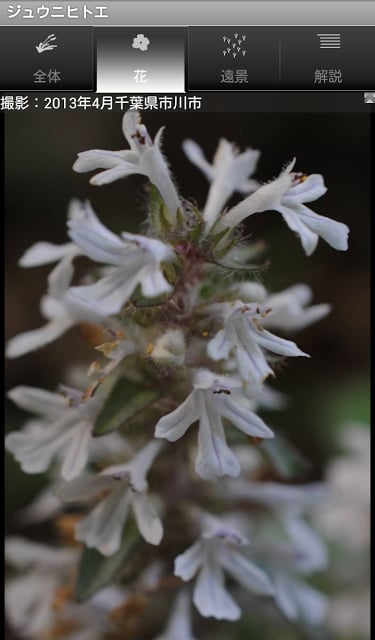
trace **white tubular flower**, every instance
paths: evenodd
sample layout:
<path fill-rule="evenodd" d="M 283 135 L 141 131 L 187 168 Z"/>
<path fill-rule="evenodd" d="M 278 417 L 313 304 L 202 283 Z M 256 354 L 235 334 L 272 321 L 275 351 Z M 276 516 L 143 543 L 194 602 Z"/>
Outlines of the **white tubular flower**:
<path fill-rule="evenodd" d="M 191 598 L 189 592 L 184 589 L 179 592 L 173 605 L 172 606 L 172 611 L 165 630 L 162 634 L 157 636 L 156 640 L 195 640 L 192 632 L 191 609 Z"/>
<path fill-rule="evenodd" d="M 283 356 L 309 356 L 300 350 L 294 342 L 279 337 L 264 329 L 262 325 L 264 318 L 269 314 L 269 309 L 264 306 L 260 307 L 255 304 L 244 304 L 241 300 L 233 303 L 225 303 L 213 306 L 225 317 L 225 327 L 218 332 L 209 342 L 207 346 L 208 355 L 215 361 L 226 360 L 233 354 L 237 364 L 238 372 L 245 385 L 247 394 L 255 396 L 260 393 L 263 381 L 270 375 L 274 375 L 273 371 L 267 361 L 265 353 L 269 352 Z"/>
<path fill-rule="evenodd" d="M 185 338 L 183 332 L 179 329 L 172 329 L 167 331 L 155 341 L 155 345 L 151 345 L 149 353 L 151 357 L 156 363 L 164 365 L 174 365 L 181 366 L 184 362 L 185 358 L 186 346 Z"/>
<path fill-rule="evenodd" d="M 178 208 L 182 212 L 181 203 L 171 177 L 166 160 L 163 156 L 160 148 L 163 128 L 159 129 L 153 143 L 146 128 L 141 122 L 141 116 L 135 111 L 127 111 L 123 117 L 122 126 L 123 133 L 130 146 L 130 150 L 112 151 L 96 149 L 79 153 L 73 168 L 78 174 L 98 169 L 105 169 L 91 178 L 90 183 L 99 186 L 111 183 L 117 180 L 133 174 L 140 174 L 146 176 L 158 189 L 165 203 L 169 216 L 169 222 L 175 222 Z"/>
<path fill-rule="evenodd" d="M 289 620 L 305 622 L 313 626 L 317 626 L 321 625 L 326 617 L 329 607 L 328 599 L 320 592 L 303 581 L 282 571 L 275 571 L 271 573 L 275 588 L 275 600 L 280 609 Z"/>
<path fill-rule="evenodd" d="M 308 285 L 300 283 L 287 288 L 277 293 L 271 294 L 261 284 L 253 282 L 246 282 L 239 284 L 236 288 L 237 297 L 245 302 L 258 302 L 271 309 L 268 314 L 262 321 L 262 325 L 266 328 L 271 329 L 281 329 L 287 331 L 293 331 L 300 330 L 325 317 L 331 310 L 331 305 L 327 304 L 319 304 L 308 307 L 312 300 L 313 294 L 311 289 Z"/>
<path fill-rule="evenodd" d="M 201 170 L 211 184 L 203 214 L 206 225 L 206 232 L 208 232 L 221 214 L 225 204 L 234 192 L 248 193 L 255 190 L 259 187 L 259 182 L 247 179 L 254 173 L 261 151 L 248 149 L 240 154 L 236 146 L 225 139 L 221 138 L 211 164 L 207 161 L 200 146 L 192 140 L 184 140 L 183 145 L 183 150 L 190 161 Z"/>
<path fill-rule="evenodd" d="M 47 243 L 37 243 L 24 254 L 20 261 L 20 266 L 35 266 L 61 260 L 49 275 L 48 280 L 48 293 L 41 298 L 40 308 L 42 315 L 48 320 L 47 324 L 38 329 L 22 333 L 8 341 L 6 352 L 7 357 L 11 358 L 23 355 L 50 343 L 76 324 L 84 322 L 103 324 L 104 320 L 103 314 L 99 313 L 87 304 L 80 303 L 70 299 L 67 293 L 73 274 L 73 268 L 72 261 L 76 256 L 81 254 L 81 250 L 72 243 L 58 246 Z"/>
<path fill-rule="evenodd" d="M 173 261 L 176 257 L 172 248 L 158 240 L 139 235 L 123 232 L 120 237 L 114 234 L 103 225 L 96 216 L 89 203 L 85 202 L 80 208 L 73 211 L 68 222 L 69 235 L 80 248 L 83 254 L 95 261 L 115 266 L 110 274 L 100 279 L 93 285 L 73 287 L 69 290 L 71 299 L 77 301 L 94 306 L 97 311 L 109 315 L 118 313 L 136 288 L 139 284 L 145 297 L 153 297 L 171 292 L 172 288 L 166 279 L 162 271 L 161 263 L 165 261 Z"/>
<path fill-rule="evenodd" d="M 327 191 L 322 176 L 318 174 L 312 174 L 307 177 L 299 173 L 291 173 L 295 162 L 295 158 L 280 175 L 273 181 L 260 187 L 256 192 L 231 209 L 220 219 L 218 227 L 222 228 L 235 226 L 250 215 L 268 210 L 274 210 L 279 212 L 290 229 L 299 236 L 306 254 L 311 256 L 317 245 L 319 237 L 323 238 L 329 245 L 338 250 L 347 250 L 349 228 L 345 224 L 317 214 L 304 204 L 315 200 L 321 196 Z"/>
<path fill-rule="evenodd" d="M 46 631 L 53 621 L 55 612 L 51 605 L 57 588 L 69 578 L 69 574 L 78 559 L 78 550 L 60 549 L 29 541 L 20 537 L 12 537 L 5 540 L 5 558 L 8 563 L 18 570 L 25 570 L 25 574 L 10 579 L 7 583 L 5 589 L 5 612 L 10 625 L 21 637 L 29 638 L 40 637 L 42 633 Z"/>
<path fill-rule="evenodd" d="M 225 587 L 224 569 L 237 582 L 246 589 L 257 595 L 264 596 L 271 596 L 275 593 L 273 586 L 266 573 L 249 560 L 241 553 L 235 547 L 248 544 L 247 539 L 237 532 L 222 526 L 218 520 L 216 527 L 211 526 L 203 532 L 201 538 L 175 559 L 175 574 L 185 581 L 189 581 L 198 573 L 193 592 L 193 601 L 200 614 L 205 617 L 213 617 L 217 619 L 238 620 L 242 614 L 240 609 Z"/>
<path fill-rule="evenodd" d="M 53 493 L 54 488 L 56 488 L 55 482 L 46 488 L 28 505 L 19 510 L 15 514 L 15 521 L 22 526 L 38 523 L 51 519 L 61 512 L 62 507 L 61 502 Z"/>
<path fill-rule="evenodd" d="M 147 494 L 147 484 L 146 477 L 153 462 L 161 448 L 161 444 L 155 441 L 151 441 L 137 453 L 129 463 L 108 467 L 98 475 L 82 475 L 71 481 L 62 485 L 56 493 L 64 502 L 73 502 L 90 500 L 105 491 L 105 496 L 86 518 L 81 520 L 76 527 L 76 539 L 84 543 L 90 548 L 95 548 L 105 556 L 112 556 L 120 547 L 123 529 L 131 506 L 140 533 L 147 542 L 154 545 L 159 545 L 163 534 L 162 524 Z"/>
<path fill-rule="evenodd" d="M 241 389 L 241 382 L 226 376 L 219 376 L 208 370 L 201 369 L 195 374 L 192 392 L 176 410 L 160 419 L 155 427 L 155 437 L 160 438 L 165 438 L 170 441 L 175 441 L 182 437 L 194 421 L 199 421 L 198 444 L 198 453 L 195 465 L 196 473 L 204 479 L 227 475 L 232 476 L 238 476 L 240 472 L 239 462 L 227 444 L 223 424 L 224 418 L 247 435 L 263 438 L 273 437 L 273 433 L 257 415 L 246 408 L 238 401 L 242 398 Z"/>
<path fill-rule="evenodd" d="M 305 512 L 322 502 L 326 494 L 326 490 L 323 484 L 315 483 L 304 485 L 290 485 L 268 482 L 253 483 L 239 480 L 235 483 L 227 481 L 224 490 L 228 491 L 228 497 L 260 503 L 272 510 L 275 516 L 281 524 L 287 536 L 292 543 L 297 555 L 298 567 L 301 572 L 309 572 L 324 569 L 327 563 L 327 550 L 321 538 L 307 522 L 303 519 Z"/>
<path fill-rule="evenodd" d="M 61 465 L 61 477 L 67 480 L 73 478 L 81 472 L 87 463 L 91 441 L 91 434 L 94 423 L 102 405 L 102 401 L 97 397 L 89 398 L 86 402 L 81 402 L 81 392 L 74 390 L 67 390 L 68 397 L 33 387 L 18 386 L 7 394 L 18 406 L 39 416 L 39 418 L 28 421 L 22 430 L 8 434 L 5 440 L 6 449 L 11 452 L 19 463 L 24 471 L 28 473 L 41 473 L 47 470 L 54 459 L 58 458 Z"/>
<path fill-rule="evenodd" d="M 309 553 L 308 547 L 305 548 L 305 554 L 291 541 L 282 540 L 279 535 L 270 538 L 266 536 L 253 544 L 252 551 L 252 557 L 265 567 L 270 575 L 275 588 L 275 600 L 278 606 L 285 616 L 292 621 L 317 626 L 322 624 L 328 609 L 328 600 L 324 595 L 302 580 L 300 576 L 310 573 L 320 567 L 307 567 L 304 555 Z"/>

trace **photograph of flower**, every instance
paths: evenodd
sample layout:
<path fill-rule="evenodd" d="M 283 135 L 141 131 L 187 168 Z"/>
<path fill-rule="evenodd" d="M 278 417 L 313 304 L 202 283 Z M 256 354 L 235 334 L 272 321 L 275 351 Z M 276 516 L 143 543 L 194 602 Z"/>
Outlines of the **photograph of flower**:
<path fill-rule="evenodd" d="M 125 113 L 46 113 L 9 114 L 6 119 L 6 299 L 7 413 L 6 432 L 8 504 L 6 550 L 8 573 L 5 605 L 10 639 L 56 640 L 190 640 L 262 638 L 364 640 L 368 637 L 369 486 L 369 121 L 361 115 L 313 113 L 170 113 L 130 110 Z"/>

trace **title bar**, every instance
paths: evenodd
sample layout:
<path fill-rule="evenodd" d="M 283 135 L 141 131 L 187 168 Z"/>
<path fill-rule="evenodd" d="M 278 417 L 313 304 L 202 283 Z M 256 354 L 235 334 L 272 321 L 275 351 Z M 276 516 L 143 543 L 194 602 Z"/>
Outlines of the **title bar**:
<path fill-rule="evenodd" d="M 112 0 L 69 0 L 46 0 L 16 1 L 10 2 L 2 0 L 0 4 L 0 26 L 40 25 L 51 26 L 80 26 L 85 25 L 102 26 L 202 26 L 206 25 L 223 26 L 239 24 L 249 24 L 255 26 L 270 26 L 270 15 L 274 26 L 305 25 L 371 25 L 375 25 L 375 3 L 371 0 L 328 0 L 324 1 L 278 0 L 231 0 L 205 0 L 201 1 L 183 0 L 136 0 L 132 1 Z"/>

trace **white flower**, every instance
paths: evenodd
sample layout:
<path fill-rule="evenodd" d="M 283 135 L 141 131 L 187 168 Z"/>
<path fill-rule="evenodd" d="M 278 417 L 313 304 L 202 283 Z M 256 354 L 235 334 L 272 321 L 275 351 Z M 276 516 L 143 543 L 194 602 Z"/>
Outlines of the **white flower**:
<path fill-rule="evenodd" d="M 183 148 L 189 160 L 201 170 L 211 184 L 207 200 L 203 213 L 203 218 L 206 223 L 206 232 L 208 232 L 222 212 L 225 204 L 235 191 L 243 193 L 248 193 L 258 188 L 259 184 L 254 180 L 247 179 L 254 173 L 260 154 L 259 150 L 248 149 L 240 154 L 236 147 L 225 138 L 221 138 L 214 156 L 212 165 L 207 161 L 200 146 L 192 140 L 184 140 Z"/>
<path fill-rule="evenodd" d="M 318 174 L 312 174 L 307 177 L 299 173 L 291 173 L 296 160 L 293 160 L 281 174 L 273 181 L 264 185 L 226 213 L 219 221 L 217 228 L 234 227 L 251 214 L 268 210 L 276 210 L 282 215 L 288 227 L 299 236 L 303 247 L 307 255 L 311 255 L 316 248 L 319 237 L 321 237 L 336 250 L 347 250 L 348 243 L 347 239 L 349 231 L 347 225 L 317 214 L 304 204 L 315 200 L 321 196 L 327 191 L 322 176 Z"/>
<path fill-rule="evenodd" d="M 326 316 L 331 311 L 331 305 L 327 304 L 321 304 L 306 306 L 311 303 L 313 295 L 311 288 L 305 284 L 295 284 L 277 293 L 268 293 L 264 286 L 259 283 L 253 282 L 245 282 L 240 284 L 236 288 L 236 293 L 239 299 L 245 302 L 257 302 L 270 309 L 268 315 L 262 320 L 262 324 L 265 328 L 272 329 L 281 329 L 287 331 L 294 331 L 302 329 L 319 320 Z"/>
<path fill-rule="evenodd" d="M 182 211 L 182 206 L 170 174 L 167 163 L 160 150 L 163 127 L 158 132 L 153 143 L 145 127 L 141 122 L 140 114 L 135 111 L 127 111 L 123 117 L 122 126 L 123 133 L 130 146 L 130 150 L 112 151 L 96 149 L 79 153 L 78 158 L 72 167 L 75 171 L 81 173 L 98 169 L 105 169 L 90 179 L 91 184 L 98 185 L 104 185 L 133 174 L 140 174 L 146 176 L 158 188 L 167 208 L 170 222 L 175 222 L 177 210 Z"/>
<path fill-rule="evenodd" d="M 246 545 L 249 541 L 240 534 L 221 525 L 218 520 L 215 527 L 211 518 L 209 526 L 204 530 L 200 539 L 175 559 L 175 574 L 185 581 L 189 581 L 198 573 L 193 592 L 193 602 L 202 616 L 207 617 L 214 617 L 218 619 L 237 620 L 241 614 L 240 609 L 225 587 L 224 570 L 246 589 L 258 595 L 271 597 L 274 593 L 273 585 L 267 575 L 258 567 L 237 550 L 236 546 Z"/>
<path fill-rule="evenodd" d="M 184 334 L 181 329 L 172 329 L 167 331 L 156 340 L 154 345 L 151 345 L 150 354 L 151 357 L 156 363 L 164 365 L 176 365 L 178 366 L 183 364 L 185 359 L 186 345 Z"/>
<path fill-rule="evenodd" d="M 162 523 L 157 515 L 151 502 L 148 497 L 146 476 L 161 447 L 160 443 L 151 441 L 138 452 L 130 462 L 120 465 L 107 467 L 100 475 L 92 475 L 84 474 L 67 483 L 63 484 L 57 491 L 57 495 L 65 502 L 73 502 L 92 499 L 105 491 L 105 496 L 87 517 L 79 521 L 76 527 L 76 539 L 83 542 L 90 548 L 97 548 L 104 556 L 112 556 L 120 547 L 123 529 L 128 516 L 129 508 L 132 508 L 139 531 L 145 540 L 151 544 L 156 545 L 160 543 L 163 533 Z"/>
<path fill-rule="evenodd" d="M 301 579 L 300 574 L 305 575 L 319 568 L 312 565 L 307 568 L 304 556 L 310 552 L 307 546 L 304 552 L 290 540 L 283 540 L 278 532 L 271 537 L 265 532 L 263 536 L 259 535 L 259 539 L 252 545 L 252 557 L 265 567 L 271 577 L 275 590 L 274 598 L 279 608 L 289 620 L 315 626 L 323 624 L 329 606 L 327 597 Z"/>
<path fill-rule="evenodd" d="M 106 320 L 102 313 L 88 304 L 70 298 L 68 290 L 73 274 L 72 260 L 82 252 L 72 243 L 61 245 L 52 245 L 48 243 L 37 243 L 25 253 L 20 262 L 21 266 L 35 266 L 61 260 L 49 275 L 48 280 L 48 293 L 41 298 L 40 308 L 42 315 L 49 321 L 44 326 L 38 329 L 22 333 L 9 340 L 6 350 L 6 355 L 11 358 L 20 356 L 50 343 L 76 324 L 84 322 L 95 324 L 103 324 Z"/>
<path fill-rule="evenodd" d="M 178 440 L 195 421 L 199 420 L 198 445 L 198 454 L 195 465 L 196 473 L 204 479 L 225 475 L 238 476 L 240 472 L 240 466 L 236 458 L 226 442 L 223 423 L 223 417 L 247 435 L 263 438 L 273 437 L 273 433 L 257 415 L 242 406 L 237 399 L 242 397 L 240 388 L 242 383 L 226 376 L 218 376 L 210 371 L 201 369 L 195 374 L 192 392 L 177 409 L 159 420 L 155 429 L 155 436 L 173 441 Z"/>
<path fill-rule="evenodd" d="M 304 581 L 280 571 L 274 571 L 272 575 L 275 588 L 275 600 L 282 611 L 287 618 L 293 621 L 301 621 L 314 626 L 320 626 L 324 620 L 329 609 L 329 603 L 327 597 L 314 588 L 309 585 Z"/>
<path fill-rule="evenodd" d="M 139 284 L 145 297 L 155 297 L 172 291 L 172 287 L 167 281 L 162 271 L 161 262 L 166 261 L 171 261 L 175 259 L 175 253 L 170 247 L 158 240 L 144 236 L 123 232 L 120 237 L 114 234 L 101 224 L 88 202 L 73 211 L 68 222 L 69 234 L 85 255 L 98 262 L 115 266 L 110 274 L 100 279 L 93 285 L 74 287 L 70 289 L 71 298 L 93 306 L 97 311 L 109 315 L 118 313 L 134 291 Z"/>
<path fill-rule="evenodd" d="M 62 507 L 61 502 L 53 493 L 56 484 L 52 484 L 47 487 L 28 505 L 19 510 L 15 514 L 15 521 L 22 526 L 41 522 L 53 518 L 60 513 Z"/>
<path fill-rule="evenodd" d="M 188 591 L 184 589 L 179 592 L 172 606 L 172 612 L 170 616 L 165 630 L 162 634 L 157 636 L 156 640 L 195 640 L 192 633 L 191 608 L 190 603 L 191 599 Z"/>
<path fill-rule="evenodd" d="M 46 471 L 54 459 L 58 458 L 61 464 L 61 476 L 65 479 L 73 478 L 80 473 L 85 466 L 88 458 L 93 425 L 102 405 L 102 400 L 97 397 L 90 398 L 85 402 L 81 402 L 81 392 L 69 389 L 66 398 L 59 394 L 32 387 L 18 386 L 9 392 L 8 396 L 21 408 L 36 414 L 39 418 L 28 421 L 22 430 L 8 434 L 5 441 L 6 447 L 14 456 L 26 473 L 40 473 Z"/>
<path fill-rule="evenodd" d="M 327 493 L 323 483 L 312 483 L 305 485 L 291 485 L 269 482 L 261 482 L 255 483 L 240 479 L 235 483 L 228 479 L 222 489 L 231 501 L 235 499 L 243 501 L 257 502 L 271 509 L 292 544 L 298 563 L 298 567 L 301 572 L 316 571 L 326 567 L 327 562 L 327 549 L 321 538 L 309 524 L 303 519 L 304 513 L 321 502 Z"/>
<path fill-rule="evenodd" d="M 78 550 L 60 549 L 29 541 L 20 537 L 12 537 L 5 540 L 5 558 L 8 563 L 19 570 L 26 570 L 25 574 L 11 578 L 7 583 L 5 589 L 5 607 L 6 615 L 10 624 L 22 638 L 39 637 L 52 623 L 55 613 L 51 605 L 57 588 L 66 581 L 78 558 Z"/>
<path fill-rule="evenodd" d="M 266 353 L 268 352 L 284 356 L 307 356 L 307 354 L 301 351 L 294 342 L 279 337 L 264 329 L 262 325 L 263 320 L 268 314 L 268 308 L 254 304 L 244 304 L 241 300 L 233 303 L 225 303 L 212 306 L 224 316 L 224 327 L 208 342 L 207 351 L 209 356 L 216 361 L 228 359 L 231 354 L 235 357 L 239 374 L 246 387 L 246 393 L 256 396 L 261 390 L 263 381 L 270 375 L 275 375 L 267 360 Z"/>

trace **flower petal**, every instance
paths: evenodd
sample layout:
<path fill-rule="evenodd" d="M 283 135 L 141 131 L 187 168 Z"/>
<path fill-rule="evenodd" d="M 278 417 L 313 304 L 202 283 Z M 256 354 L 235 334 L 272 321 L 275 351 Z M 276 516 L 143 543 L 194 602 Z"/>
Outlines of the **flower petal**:
<path fill-rule="evenodd" d="M 275 576 L 275 585 L 276 589 L 275 598 L 278 605 L 283 613 L 291 620 L 296 621 L 298 620 L 309 625 L 318 626 L 322 624 L 326 616 L 328 609 L 328 600 L 324 595 L 304 582 L 278 572 Z"/>
<path fill-rule="evenodd" d="M 186 432 L 190 425 L 198 419 L 199 413 L 195 399 L 195 392 L 193 391 L 177 409 L 163 417 L 157 422 L 155 429 L 155 438 L 165 438 L 170 441 L 175 441 L 182 437 Z"/>
<path fill-rule="evenodd" d="M 73 245 L 73 249 L 65 256 L 63 258 L 50 273 L 48 277 L 48 291 L 49 295 L 59 300 L 64 295 L 70 284 L 73 276 L 74 270 L 72 262 L 75 257 L 81 254 L 81 250 Z"/>
<path fill-rule="evenodd" d="M 222 550 L 220 557 L 220 562 L 230 575 L 246 589 L 257 595 L 270 596 L 274 594 L 275 589 L 268 575 L 253 563 L 240 553 L 227 547 Z"/>
<path fill-rule="evenodd" d="M 75 200 L 70 205 L 68 223 L 69 235 L 85 254 L 93 260 L 104 263 L 117 265 L 121 263 L 122 257 L 129 249 L 119 237 L 102 224 L 96 215 L 88 201 L 82 202 Z"/>
<path fill-rule="evenodd" d="M 302 518 L 290 516 L 287 513 L 281 516 L 284 528 L 289 537 L 292 541 L 298 553 L 298 565 L 302 571 L 311 572 L 323 569 L 327 566 L 328 558 L 326 546 L 323 541 L 310 525 L 302 520 Z"/>
<path fill-rule="evenodd" d="M 282 613 L 290 620 L 297 621 L 299 617 L 299 612 L 294 592 L 290 584 L 291 580 L 288 576 L 280 572 L 275 572 L 273 577 L 275 588 L 275 600 Z"/>
<path fill-rule="evenodd" d="M 272 430 L 266 425 L 262 419 L 253 412 L 248 410 L 233 398 L 229 396 L 220 397 L 220 412 L 222 416 L 226 418 L 236 427 L 246 434 L 249 435 L 262 438 L 270 438 L 274 437 Z"/>
<path fill-rule="evenodd" d="M 324 595 L 303 581 L 293 579 L 293 590 L 294 594 L 300 614 L 301 619 L 314 626 L 318 626 L 322 624 L 326 616 L 329 609 L 329 601 Z"/>
<path fill-rule="evenodd" d="M 185 154 L 192 164 L 199 168 L 205 176 L 210 183 L 214 176 L 214 170 L 211 164 L 206 159 L 202 149 L 196 142 L 190 139 L 185 139 L 182 144 L 182 147 Z"/>
<path fill-rule="evenodd" d="M 274 375 L 273 371 L 269 365 L 261 348 L 254 338 L 252 323 L 250 327 L 244 317 L 241 322 L 236 324 L 236 348 L 235 357 L 240 375 L 241 379 L 251 387 L 250 391 L 256 396 L 261 390 L 263 381 L 270 375 Z"/>
<path fill-rule="evenodd" d="M 38 242 L 25 251 L 20 259 L 18 264 L 23 267 L 31 267 L 43 265 L 58 261 L 63 258 L 72 251 L 75 247 L 73 243 L 67 243 L 60 245 L 47 242 Z"/>
<path fill-rule="evenodd" d="M 146 175 L 149 179 L 157 188 L 164 201 L 169 214 L 168 218 L 170 222 L 174 222 L 176 219 L 177 210 L 183 211 L 181 203 L 175 186 L 172 180 L 167 163 L 160 150 L 160 146 L 163 129 L 161 127 L 155 137 L 154 145 L 144 150 L 141 154 L 139 164 L 139 173 Z"/>
<path fill-rule="evenodd" d="M 161 521 L 156 512 L 148 496 L 144 493 L 132 492 L 131 497 L 132 506 L 139 531 L 145 540 L 150 544 L 159 545 L 163 536 L 163 527 Z"/>
<path fill-rule="evenodd" d="M 279 206 L 277 209 L 281 214 L 288 227 L 297 234 L 301 241 L 301 243 L 306 255 L 310 256 L 315 251 L 319 238 L 318 234 L 313 232 L 301 217 L 295 211 L 290 208 Z"/>
<path fill-rule="evenodd" d="M 92 306 L 98 315 L 112 315 L 118 313 L 129 299 L 139 282 L 139 274 L 137 266 L 132 265 L 132 272 L 125 266 L 114 270 L 111 274 L 101 279 L 93 285 L 73 287 L 68 290 L 73 299 L 76 299 L 86 305 Z"/>
<path fill-rule="evenodd" d="M 120 547 L 123 529 L 129 510 L 130 496 L 125 483 L 120 482 L 118 487 L 112 490 L 109 495 L 100 502 L 87 517 L 77 523 L 76 530 L 76 539 L 84 543 L 90 548 L 95 548 L 101 553 L 106 556 L 112 556 Z"/>
<path fill-rule="evenodd" d="M 318 174 L 310 174 L 306 179 L 292 186 L 284 196 L 283 199 L 283 203 L 286 207 L 290 204 L 304 203 L 314 201 L 326 193 L 327 189 L 324 183 L 323 175 Z"/>
<path fill-rule="evenodd" d="M 279 205 L 282 198 L 292 184 L 293 177 L 290 173 L 295 163 L 295 158 L 285 169 L 278 178 L 267 184 L 263 185 L 253 193 L 223 215 L 219 222 L 218 229 L 228 227 L 234 227 L 247 217 L 257 212 L 261 212 L 274 209 Z"/>
<path fill-rule="evenodd" d="M 300 350 L 294 342 L 281 338 L 253 323 L 254 324 L 253 329 L 257 336 L 257 342 L 262 347 L 273 353 L 285 356 L 302 356 L 309 357 L 307 354 Z"/>
<path fill-rule="evenodd" d="M 15 522 L 22 526 L 27 526 L 31 524 L 39 523 L 54 518 L 61 511 L 62 507 L 61 501 L 54 495 L 53 490 L 54 485 L 51 485 L 46 488 L 28 505 L 16 511 L 15 516 Z"/>
<path fill-rule="evenodd" d="M 168 282 L 160 269 L 154 265 L 146 265 L 139 271 L 139 278 L 143 295 L 146 297 L 155 297 L 163 294 L 172 292 L 173 288 Z"/>
<path fill-rule="evenodd" d="M 328 243 L 332 247 L 337 250 L 346 251 L 348 248 L 348 239 L 349 229 L 347 225 L 338 221 L 317 214 L 307 207 L 303 205 L 299 205 L 296 209 L 303 222 L 311 231 L 316 233 Z"/>
<path fill-rule="evenodd" d="M 50 392 L 42 389 L 20 385 L 14 388 L 7 393 L 8 397 L 20 407 L 25 410 L 47 418 L 54 419 L 60 417 L 63 412 L 67 409 L 68 405 L 67 399 L 59 394 Z"/>
<path fill-rule="evenodd" d="M 64 502 L 78 502 L 91 499 L 103 492 L 110 490 L 115 486 L 115 481 L 111 477 L 100 475 L 93 475 L 86 473 L 84 473 L 67 482 L 65 482 L 58 487 L 55 492 L 58 497 Z"/>
<path fill-rule="evenodd" d="M 77 558 L 77 550 L 69 549 L 61 549 L 32 541 L 26 538 L 19 536 L 11 536 L 6 538 L 5 543 L 5 558 L 8 563 L 18 569 L 26 569 L 34 567 L 45 568 L 50 570 L 64 567 L 75 562 Z"/>
<path fill-rule="evenodd" d="M 20 465 L 23 471 L 30 474 L 39 473 L 46 471 L 54 458 L 61 449 L 69 437 L 69 431 L 62 431 L 63 424 L 61 420 L 53 425 L 48 425 L 32 432 L 24 430 L 8 434 L 5 439 L 5 443 L 6 449 L 12 453 Z"/>
<path fill-rule="evenodd" d="M 192 579 L 202 564 L 204 559 L 204 543 L 200 539 L 196 542 L 184 552 L 175 558 L 174 567 L 174 574 L 186 582 Z"/>
<path fill-rule="evenodd" d="M 271 307 L 271 311 L 262 321 L 262 326 L 269 329 L 299 330 L 322 318 L 329 313 L 331 306 L 327 304 L 321 304 L 305 307 L 312 301 L 312 292 L 311 288 L 303 284 L 297 284 L 286 289 L 280 292 L 269 296 L 267 300 L 267 307 Z"/>
<path fill-rule="evenodd" d="M 155 440 L 152 440 L 136 453 L 136 454 L 133 458 L 126 466 L 130 473 L 130 485 L 138 492 L 142 492 L 146 490 L 147 486 L 146 477 L 151 466 L 154 460 L 159 453 L 162 447 L 162 443 Z M 103 472 L 108 474 L 108 468 Z"/>
<path fill-rule="evenodd" d="M 122 165 L 126 160 L 128 155 L 126 151 L 115 151 L 96 149 L 94 149 L 78 153 L 78 157 L 73 165 L 73 170 L 78 173 L 82 173 L 98 169 L 111 169 Z"/>
<path fill-rule="evenodd" d="M 207 560 L 204 564 L 195 583 L 193 601 L 200 614 L 205 617 L 213 617 L 220 620 L 238 620 L 241 615 L 241 610 L 224 587 L 224 578 L 222 570 L 216 562 L 210 562 Z"/>
<path fill-rule="evenodd" d="M 233 334 L 230 326 L 229 327 L 218 331 L 216 335 L 208 342 L 207 347 L 207 352 L 210 358 L 216 361 L 223 359 L 228 359 L 230 352 L 234 345 L 233 342 Z"/>
<path fill-rule="evenodd" d="M 53 594 L 58 585 L 55 576 L 45 575 L 39 575 L 35 572 L 26 575 L 13 578 L 9 580 L 5 588 L 5 609 L 7 618 L 10 624 L 20 637 L 31 638 L 41 637 L 47 628 L 52 624 L 54 614 L 51 604 Z"/>
<path fill-rule="evenodd" d="M 141 173 L 136 165 L 133 162 L 123 161 L 121 163 L 111 169 L 101 172 L 97 174 L 90 179 L 90 184 L 97 186 L 102 186 L 113 182 L 131 175 L 137 174 Z"/>
<path fill-rule="evenodd" d="M 8 358 L 14 358 L 22 356 L 49 344 L 62 335 L 73 326 L 74 322 L 71 318 L 65 317 L 54 320 L 37 329 L 25 332 L 11 338 L 7 344 L 5 353 Z"/>
<path fill-rule="evenodd" d="M 198 475 L 204 479 L 209 479 L 214 477 L 227 475 L 237 477 L 240 472 L 240 466 L 236 457 L 226 443 L 225 435 L 222 421 L 217 409 L 209 405 L 205 396 L 209 392 L 197 391 L 197 402 L 200 408 L 198 440 L 198 453 L 195 464 L 195 468 Z"/>
<path fill-rule="evenodd" d="M 63 463 L 61 469 L 61 475 L 64 480 L 69 480 L 77 476 L 84 468 L 87 462 L 91 435 L 92 425 L 86 421 L 76 423 L 73 428 L 72 426 L 71 436 L 64 452 Z"/>
<path fill-rule="evenodd" d="M 191 612 L 191 598 L 189 592 L 185 589 L 179 592 L 172 606 L 172 611 L 169 618 L 165 632 L 158 636 L 155 640 L 195 640 L 192 633 Z"/>

